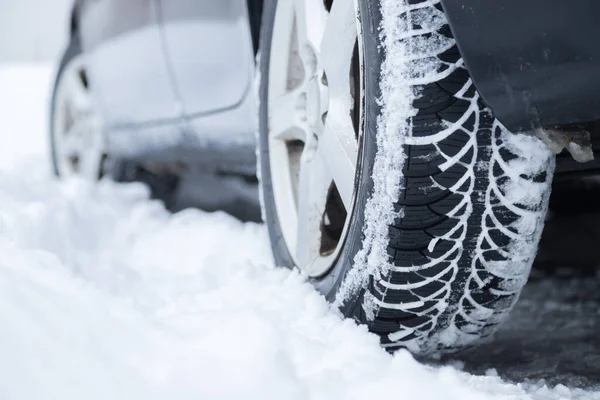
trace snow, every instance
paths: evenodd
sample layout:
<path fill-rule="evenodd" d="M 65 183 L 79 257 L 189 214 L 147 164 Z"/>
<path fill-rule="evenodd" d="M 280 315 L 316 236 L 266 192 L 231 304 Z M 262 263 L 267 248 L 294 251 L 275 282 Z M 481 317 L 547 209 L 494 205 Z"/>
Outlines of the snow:
<path fill-rule="evenodd" d="M 543 381 L 514 384 L 503 381 L 492 369 L 482 376 L 470 375 L 454 363 L 438 366 L 420 364 L 405 351 L 391 355 L 380 349 L 377 338 L 331 310 L 330 305 L 297 273 L 273 267 L 265 229 L 261 225 L 240 222 L 225 214 L 188 210 L 171 215 L 157 202 L 148 199 L 148 189 L 140 184 L 119 185 L 106 181 L 95 185 L 75 179 L 63 183 L 51 178 L 46 139 L 47 102 L 52 72 L 49 66 L 16 65 L 0 67 L 0 122 L 3 134 L 0 153 L 0 279 L 0 400 L 76 399 L 353 399 L 394 397 L 408 399 L 597 399 L 600 393 L 562 386 L 548 387 Z"/>
<path fill-rule="evenodd" d="M 391 212 L 399 196 L 402 180 L 400 175 L 405 161 L 404 148 L 404 137 L 408 136 L 410 129 L 407 119 L 415 113 L 412 107 L 414 96 L 411 82 L 408 78 L 407 59 L 410 53 L 407 44 L 399 39 L 410 33 L 404 24 L 398 24 L 408 7 L 403 2 L 382 1 L 383 18 L 380 35 L 386 55 L 381 71 L 382 80 L 381 93 L 382 114 L 377 123 L 377 151 L 373 168 L 373 192 L 367 201 L 365 208 L 365 224 L 363 229 L 364 239 L 362 249 L 355 255 L 353 268 L 344 279 L 337 295 L 336 302 L 342 304 L 367 285 L 369 277 L 374 276 L 377 281 L 382 274 L 381 268 L 389 269 L 391 266 L 387 252 L 388 231 L 397 216 Z M 369 320 L 374 319 L 378 307 L 374 298 L 367 290 L 363 307 Z"/>

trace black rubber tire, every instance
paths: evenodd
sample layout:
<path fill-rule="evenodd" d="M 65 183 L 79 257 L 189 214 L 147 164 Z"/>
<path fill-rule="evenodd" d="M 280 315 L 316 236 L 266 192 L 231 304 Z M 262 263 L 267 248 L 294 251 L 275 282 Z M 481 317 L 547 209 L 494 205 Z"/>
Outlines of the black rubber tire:
<path fill-rule="evenodd" d="M 362 24 L 364 61 L 364 128 L 355 207 L 348 234 L 335 265 L 324 277 L 310 280 L 317 289 L 338 306 L 344 315 L 354 319 L 379 335 L 383 346 L 391 349 L 405 347 L 415 353 L 450 352 L 464 348 L 491 334 L 504 319 L 517 300 L 529 274 L 543 227 L 554 167 L 554 158 L 536 138 L 513 135 L 494 119 L 474 88 L 446 22 L 439 0 L 359 0 L 360 20 Z M 379 205 L 373 203 L 377 189 L 373 176 L 379 152 L 387 149 L 378 147 L 378 123 L 386 100 L 380 88 L 387 47 L 403 42 L 415 44 L 408 80 L 415 96 L 412 106 L 416 115 L 408 119 L 411 136 L 424 138 L 422 144 L 404 145 L 405 160 L 401 171 L 387 171 L 400 176 L 399 197 L 383 215 L 392 217 L 391 223 L 385 226 L 387 262 L 359 271 L 368 249 L 369 211 Z M 265 0 L 261 37 L 259 165 L 263 206 L 274 255 L 277 265 L 293 268 L 294 264 L 284 241 L 275 206 L 270 172 L 268 138 L 268 94 L 271 39 L 277 0 Z M 403 39 L 384 43 L 386 33 L 381 11 L 382 3 L 404 6 L 404 12 L 387 18 L 397 18 L 397 23 L 407 25 L 411 33 Z M 503 189 L 512 185 L 540 195 L 527 201 L 508 203 Z M 420 66 L 433 59 L 444 67 L 434 71 L 439 78 L 427 84 L 410 84 L 423 78 Z M 415 21 L 439 25 L 429 33 Z M 522 141 L 527 142 L 529 150 L 517 146 Z M 538 150 L 535 156 L 527 153 L 532 147 Z M 458 155 L 452 164 L 439 167 Z"/>

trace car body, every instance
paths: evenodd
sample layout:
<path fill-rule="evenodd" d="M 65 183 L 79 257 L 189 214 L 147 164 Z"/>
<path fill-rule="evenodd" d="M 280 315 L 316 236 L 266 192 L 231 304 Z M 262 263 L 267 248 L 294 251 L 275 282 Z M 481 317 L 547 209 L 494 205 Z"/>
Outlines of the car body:
<path fill-rule="evenodd" d="M 72 15 L 71 33 L 81 38 L 93 94 L 106 124 L 107 143 L 111 152 L 126 157 L 178 162 L 196 162 L 200 155 L 207 167 L 231 168 L 251 174 L 255 163 L 253 155 L 255 105 L 252 90 L 262 0 L 217 0 L 200 2 L 192 0 L 76 0 Z M 600 33 L 595 17 L 600 11 L 600 4 L 590 0 L 556 1 L 531 0 L 485 3 L 474 0 L 451 1 L 441 0 L 449 22 L 473 79 L 483 98 L 499 120 L 513 132 L 549 128 L 569 131 L 585 128 L 597 136 L 600 117 L 600 48 L 593 39 Z M 600 169 L 600 161 L 579 164 L 568 157 L 558 157 L 558 172 L 593 172 Z M 228 160 L 224 165 L 216 165 L 224 158 Z M 577 21 L 577 29 L 573 29 L 573 21 Z"/>
<path fill-rule="evenodd" d="M 79 36 L 85 58 L 86 72 L 94 101 L 102 117 L 108 153 L 119 157 L 179 163 L 199 163 L 205 166 L 238 171 L 249 174 L 254 172 L 254 117 L 255 101 L 252 91 L 254 72 L 254 52 L 247 7 L 245 0 L 196 1 L 192 0 L 78 0 L 75 4 L 72 20 L 72 35 Z M 235 154 L 236 163 L 219 161 L 232 159 Z"/>
<path fill-rule="evenodd" d="M 592 144 L 599 147 L 600 131 L 600 47 L 596 39 L 600 33 L 597 17 L 600 13 L 600 3 L 590 0 L 561 1 L 557 0 L 511 0 L 499 2 L 484 2 L 476 0 L 441 0 L 452 30 L 475 84 L 485 102 L 493 111 L 495 116 L 512 132 L 533 131 L 541 128 L 561 131 L 567 133 L 584 130 L 591 134 Z M 597 157 L 593 162 L 578 163 L 565 156 L 557 158 L 558 177 L 568 176 L 574 173 L 594 174 L 600 170 L 600 162 Z"/>

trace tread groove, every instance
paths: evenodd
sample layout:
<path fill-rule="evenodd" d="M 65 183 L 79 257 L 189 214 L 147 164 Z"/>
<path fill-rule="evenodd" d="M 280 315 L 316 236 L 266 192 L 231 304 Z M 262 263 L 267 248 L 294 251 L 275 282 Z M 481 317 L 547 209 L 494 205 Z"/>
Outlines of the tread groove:
<path fill-rule="evenodd" d="M 506 277 L 493 269 L 493 263 L 504 262 L 511 246 L 518 240 L 529 240 L 533 254 L 537 241 L 522 235 L 513 225 L 528 212 L 536 212 L 542 220 L 548 198 L 541 198 L 538 205 L 519 207 L 517 202 L 508 208 L 502 187 L 517 177 L 523 185 L 547 184 L 552 176 L 552 164 L 540 165 L 541 170 L 524 174 L 506 173 L 511 160 L 528 157 L 504 146 L 511 135 L 490 115 L 471 82 L 468 71 L 463 67 L 460 52 L 455 44 L 448 48 L 440 45 L 439 62 L 444 65 L 437 74 L 451 66 L 455 69 L 445 72 L 445 77 L 416 87 L 417 99 L 412 103 L 417 112 L 411 119 L 412 135 L 420 139 L 403 146 L 407 159 L 403 167 L 403 183 L 399 198 L 394 205 L 394 211 L 400 214 L 389 227 L 388 253 L 394 267 L 371 280 L 370 291 L 379 306 L 369 326 L 372 331 L 381 335 L 382 345 L 391 348 L 409 347 L 422 353 L 440 350 L 452 351 L 492 333 L 514 303 L 525 281 L 522 276 Z M 441 2 L 433 0 L 408 0 L 408 4 L 418 4 L 418 11 L 443 16 Z M 423 41 L 437 34 L 453 40 L 449 27 L 445 22 L 435 33 L 417 34 L 413 38 L 420 50 Z M 439 344 L 436 337 L 447 329 L 455 333 L 456 343 Z M 430 60 L 431 51 L 423 51 L 423 59 Z M 522 272 L 527 270 L 529 260 L 523 264 Z"/>

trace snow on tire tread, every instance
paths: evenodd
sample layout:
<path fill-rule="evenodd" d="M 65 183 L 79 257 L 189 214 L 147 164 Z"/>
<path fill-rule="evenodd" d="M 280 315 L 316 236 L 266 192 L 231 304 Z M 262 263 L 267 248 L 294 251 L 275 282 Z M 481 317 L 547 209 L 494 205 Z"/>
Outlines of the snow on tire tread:
<path fill-rule="evenodd" d="M 448 26 L 439 1 L 424 0 L 381 0 L 383 21 L 380 33 L 386 57 L 382 69 L 382 114 L 378 123 L 378 147 L 373 174 L 374 190 L 367 204 L 364 247 L 356 256 L 354 268 L 347 276 L 338 297 L 339 304 L 359 290 L 364 290 L 363 309 L 372 331 L 379 334 L 385 347 L 407 347 L 417 354 L 462 348 L 492 333 L 513 307 L 527 278 L 536 252 L 546 213 L 554 164 L 552 155 L 537 138 L 509 133 L 492 115 L 480 98 L 464 65 Z"/>

